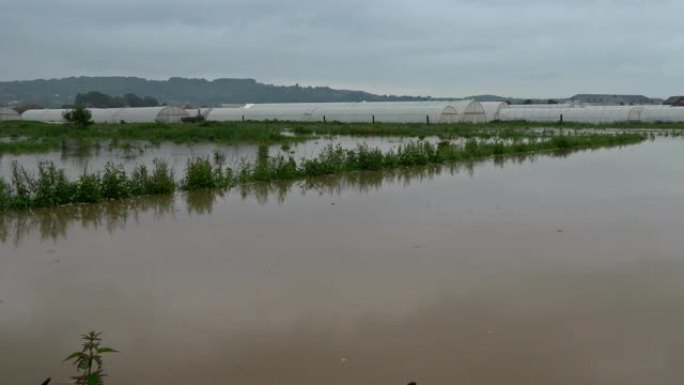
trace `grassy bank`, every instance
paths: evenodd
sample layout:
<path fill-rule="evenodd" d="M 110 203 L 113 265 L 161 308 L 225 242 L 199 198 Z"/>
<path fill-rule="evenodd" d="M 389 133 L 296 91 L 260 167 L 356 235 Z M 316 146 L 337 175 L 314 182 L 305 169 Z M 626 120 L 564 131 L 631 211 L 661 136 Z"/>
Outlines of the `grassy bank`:
<path fill-rule="evenodd" d="M 405 167 L 448 164 L 483 159 L 488 157 L 554 151 L 570 152 L 576 150 L 633 144 L 643 141 L 646 136 L 634 134 L 618 135 L 592 135 L 572 137 L 557 136 L 544 141 L 521 141 L 488 143 L 469 140 L 462 146 L 445 141 L 435 144 L 420 140 L 403 145 L 393 151 L 385 152 L 362 145 L 352 150 L 329 146 L 315 158 L 298 161 L 291 157 L 278 156 L 270 158 L 267 146 L 260 146 L 256 162 L 244 162 L 235 170 L 224 165 L 225 158 L 220 154 L 215 154 L 214 159 L 196 158 L 188 162 L 184 175 L 180 181 L 175 180 L 173 171 L 163 161 L 156 161 L 151 170 L 144 166 L 138 166 L 130 175 L 109 163 L 102 172 L 82 175 L 78 180 L 68 180 L 63 169 L 58 169 L 51 163 L 42 163 L 35 174 L 27 171 L 14 162 L 11 181 L 0 180 L 0 210 L 7 210 L 54 206 L 79 203 L 93 203 L 145 195 L 172 194 L 177 188 L 189 191 L 216 188 L 225 188 L 242 184 L 313 177 L 368 170 L 388 170 Z"/>
<path fill-rule="evenodd" d="M 538 129 L 550 127 L 579 130 L 586 129 L 634 129 L 638 128 L 661 129 L 683 129 L 684 124 L 664 123 L 645 124 L 627 123 L 608 125 L 595 125 L 567 123 L 560 125 L 545 123 L 513 122 L 498 122 L 483 124 L 422 124 L 358 123 L 350 124 L 330 122 L 326 124 L 319 122 L 304 123 L 300 122 L 209 122 L 190 124 L 167 124 L 163 123 L 127 124 L 95 124 L 85 129 L 79 129 L 67 125 L 22 121 L 0 122 L 0 153 L 28 153 L 62 149 L 74 145 L 83 148 L 100 146 L 105 141 L 109 142 L 109 146 L 116 147 L 130 141 L 145 141 L 156 144 L 163 142 L 190 143 L 211 142 L 225 144 L 261 143 L 266 144 L 282 144 L 309 139 L 316 136 L 333 135 L 362 136 L 400 136 L 417 138 L 431 136 L 450 138 L 458 137 L 467 138 L 476 137 L 487 138 L 496 137 L 513 139 L 518 138 L 544 136 Z"/>
<path fill-rule="evenodd" d="M 99 145 L 104 141 L 108 141 L 115 146 L 130 141 L 145 141 L 153 143 L 169 142 L 184 143 L 212 142 L 226 144 L 257 143 L 287 143 L 306 139 L 307 135 L 295 136 L 283 134 L 288 128 L 280 124 L 244 123 L 240 122 L 183 124 L 148 123 L 140 124 L 95 124 L 83 129 L 76 128 L 67 124 L 51 124 L 23 121 L 0 122 L 0 138 L 6 139 L 0 143 L 0 153 L 42 152 L 62 148 L 68 143 L 77 143 L 82 147 Z"/>

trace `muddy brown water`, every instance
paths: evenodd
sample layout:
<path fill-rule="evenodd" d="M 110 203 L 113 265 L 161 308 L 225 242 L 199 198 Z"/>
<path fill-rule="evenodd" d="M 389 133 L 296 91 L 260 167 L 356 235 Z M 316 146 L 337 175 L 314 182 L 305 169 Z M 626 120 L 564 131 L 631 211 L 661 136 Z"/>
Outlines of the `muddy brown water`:
<path fill-rule="evenodd" d="M 502 163 L 486 162 L 468 167 L 349 175 L 345 177 L 234 190 L 222 195 L 207 193 L 39 211 L 32 215 L 6 214 L 0 228 L 0 373 L 1 384 L 39 384 L 46 376 L 64 382 L 72 372 L 60 360 L 78 346 L 78 336 L 89 329 L 103 330 L 106 343 L 122 351 L 106 358 L 109 384 L 405 384 L 413 380 L 420 384 L 682 384 L 684 373 L 684 140 L 659 139 L 636 146 L 577 153 L 561 159 L 545 156 Z"/>

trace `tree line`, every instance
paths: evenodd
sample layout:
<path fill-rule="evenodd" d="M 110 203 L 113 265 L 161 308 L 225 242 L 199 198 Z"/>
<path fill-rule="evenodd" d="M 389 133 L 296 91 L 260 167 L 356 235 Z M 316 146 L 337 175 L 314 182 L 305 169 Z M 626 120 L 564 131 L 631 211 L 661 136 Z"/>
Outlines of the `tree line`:
<path fill-rule="evenodd" d="M 225 104 L 261 103 L 338 102 L 422 100 L 431 100 L 427 97 L 379 95 L 361 91 L 335 89 L 328 87 L 311 87 L 299 85 L 282 86 L 262 83 L 252 79 L 243 79 L 227 78 L 211 80 L 174 77 L 166 80 L 150 80 L 133 77 L 73 77 L 60 79 L 44 79 L 17 81 L 0 81 L 0 105 L 20 105 L 35 103 L 50 108 L 57 108 L 66 104 L 72 105 L 77 94 L 96 91 L 109 95 L 123 95 L 127 93 L 133 93 L 137 95 L 149 95 L 164 103 L 171 105 L 185 105 L 215 107 Z"/>
<path fill-rule="evenodd" d="M 133 107 L 152 107 L 159 106 L 160 104 L 157 99 L 150 96 L 140 97 L 133 93 L 127 93 L 122 96 L 113 96 L 97 91 L 93 91 L 85 93 L 78 93 L 75 98 L 74 105 L 78 106 L 82 106 L 90 108 L 110 108 Z"/>

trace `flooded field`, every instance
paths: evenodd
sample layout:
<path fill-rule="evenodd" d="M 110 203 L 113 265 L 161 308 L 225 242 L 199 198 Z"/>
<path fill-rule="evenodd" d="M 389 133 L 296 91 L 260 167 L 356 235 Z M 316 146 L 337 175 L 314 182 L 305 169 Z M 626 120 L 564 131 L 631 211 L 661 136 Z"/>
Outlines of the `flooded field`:
<path fill-rule="evenodd" d="M 146 142 L 127 141 L 125 145 L 111 146 L 104 140 L 99 147 L 88 147 L 82 150 L 71 148 L 39 154 L 8 155 L 0 155 L 0 176 L 7 180 L 11 177 L 12 163 L 16 162 L 28 170 L 36 170 L 40 162 L 53 161 L 57 167 L 65 170 L 68 176 L 72 178 L 80 176 L 84 171 L 95 172 L 102 170 L 108 162 L 123 168 L 130 173 L 136 165 L 143 164 L 151 167 L 155 159 L 165 160 L 178 174 L 184 169 L 188 160 L 197 157 L 206 157 L 213 158 L 213 153 L 224 153 L 228 165 L 235 168 L 243 161 L 253 162 L 256 158 L 258 145 L 227 145 L 206 143 L 184 144 L 162 143 L 156 146 Z M 284 156 L 293 155 L 296 159 L 316 157 L 327 145 L 339 145 L 346 149 L 352 149 L 361 144 L 387 151 L 405 143 L 415 142 L 417 138 L 398 137 L 394 138 L 370 137 L 362 138 L 333 136 L 284 145 L 273 145 L 268 148 L 271 155 L 283 154 Z M 436 144 L 440 140 L 436 137 L 429 137 L 424 139 Z"/>
<path fill-rule="evenodd" d="M 79 335 L 91 329 L 103 330 L 106 343 L 121 351 L 107 359 L 108 384 L 405 384 L 413 380 L 419 384 L 681 384 L 684 380 L 684 243 L 684 140 L 660 138 L 634 146 L 576 153 L 561 158 L 542 155 L 479 163 L 464 167 L 405 170 L 387 173 L 357 173 L 334 178 L 242 187 L 222 194 L 205 192 L 109 203 L 3 214 L 0 221 L 0 384 L 38 384 L 50 375 L 59 384 L 73 373 L 61 360 L 78 346 Z"/>

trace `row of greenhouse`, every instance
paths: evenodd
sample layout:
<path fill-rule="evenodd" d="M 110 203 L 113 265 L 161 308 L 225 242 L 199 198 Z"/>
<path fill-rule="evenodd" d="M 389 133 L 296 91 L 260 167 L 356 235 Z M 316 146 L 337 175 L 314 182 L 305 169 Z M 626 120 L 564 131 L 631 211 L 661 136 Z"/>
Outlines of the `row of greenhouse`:
<path fill-rule="evenodd" d="M 88 108 L 92 116 L 92 120 L 96 123 L 106 123 L 110 124 L 121 123 L 137 123 L 166 122 L 171 123 L 176 122 L 180 122 L 185 118 L 189 116 L 187 111 L 183 108 L 163 106 L 165 107 L 147 107 L 125 108 Z M 27 110 L 21 114 L 21 120 L 36 121 L 51 123 L 66 123 L 65 114 L 71 110 L 68 109 L 34 109 Z"/>
<path fill-rule="evenodd" d="M 684 108 L 667 106 L 580 106 L 558 105 L 510 105 L 506 103 L 469 101 L 443 102 L 377 102 L 329 103 L 254 104 L 227 108 L 186 109 L 166 106 L 160 107 L 90 109 L 93 122 L 115 124 L 122 123 L 179 122 L 198 117 L 208 121 L 272 121 L 371 123 L 483 123 L 497 121 L 565 122 L 589 123 L 594 124 L 624 122 L 684 122 Z M 3 107 L 0 111 L 0 120 L 22 120 L 55 123 L 64 123 L 67 109 L 32 109 L 19 114 L 14 109 Z"/>

